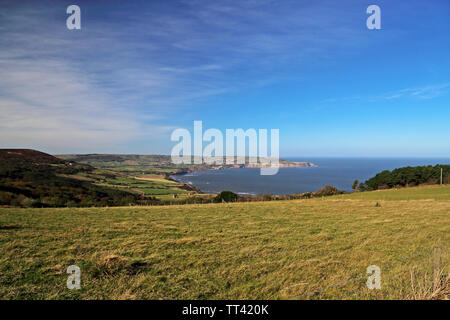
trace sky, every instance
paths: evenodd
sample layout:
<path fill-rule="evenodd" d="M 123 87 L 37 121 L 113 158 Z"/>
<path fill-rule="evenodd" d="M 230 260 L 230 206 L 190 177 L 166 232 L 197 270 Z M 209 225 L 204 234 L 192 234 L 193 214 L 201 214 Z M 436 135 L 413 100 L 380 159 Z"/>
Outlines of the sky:
<path fill-rule="evenodd" d="M 450 4 L 449 0 L 393 1 L 374 0 L 310 1 L 297 0 L 201 1 L 119 1 L 113 0 L 71 1 L 0 1 L 0 148 L 31 148 L 54 154 L 73 153 L 110 153 L 169 154 L 175 143 L 169 138 L 175 128 L 193 129 L 193 121 L 202 120 L 204 129 L 280 129 L 280 153 L 282 157 L 450 157 Z M 66 28 L 67 6 L 77 4 L 81 10 L 81 30 L 70 30 Z M 381 30 L 368 30 L 366 8 L 373 3 L 381 8 Z"/>

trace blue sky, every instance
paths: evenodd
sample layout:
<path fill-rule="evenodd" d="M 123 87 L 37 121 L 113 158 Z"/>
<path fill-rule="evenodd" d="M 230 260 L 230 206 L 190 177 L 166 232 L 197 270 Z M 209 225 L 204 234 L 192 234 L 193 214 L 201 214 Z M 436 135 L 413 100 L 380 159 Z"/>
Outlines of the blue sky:
<path fill-rule="evenodd" d="M 176 128 L 192 129 L 194 120 L 202 120 L 204 128 L 280 129 L 280 156 L 437 157 L 450 157 L 450 2 L 446 0 L 416 1 L 347 0 L 343 1 L 271 1 L 126 1 L 38 1 L 0 1 L 0 147 L 28 147 L 52 153 L 115 153 L 168 154 L 175 143 L 170 141 L 170 134 Z M 66 25 L 66 7 L 75 3 L 81 7 L 82 30 L 67 30 Z M 373 3 L 381 7 L 382 30 L 368 30 L 366 8 Z"/>

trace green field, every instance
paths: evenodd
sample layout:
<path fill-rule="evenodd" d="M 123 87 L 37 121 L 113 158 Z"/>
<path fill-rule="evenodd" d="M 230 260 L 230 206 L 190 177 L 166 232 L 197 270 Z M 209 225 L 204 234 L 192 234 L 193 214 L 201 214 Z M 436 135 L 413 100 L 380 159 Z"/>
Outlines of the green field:
<path fill-rule="evenodd" d="M 116 175 L 111 177 L 104 177 L 101 183 L 95 183 L 96 185 L 101 186 L 112 188 L 120 189 L 139 194 L 154 196 L 180 194 L 190 193 L 189 192 L 180 188 L 183 184 L 168 180 L 163 179 L 162 177 L 151 179 L 144 179 L 139 177 L 127 176 L 122 173 L 120 175 Z"/>
<path fill-rule="evenodd" d="M 189 166 L 182 166 L 172 164 L 169 156 L 147 155 L 60 155 L 58 158 L 90 165 L 96 168 L 95 173 L 71 175 L 66 175 L 66 177 L 92 181 L 98 186 L 111 188 L 151 197 L 165 201 L 177 202 L 185 199 L 184 195 L 192 192 L 182 188 L 184 184 L 166 179 L 171 175 L 189 170 Z M 174 199 L 173 194 L 177 194 L 179 197 Z M 208 165 L 203 168 L 208 169 Z"/>
<path fill-rule="evenodd" d="M 448 246 L 443 249 L 443 289 L 433 296 L 430 290 L 431 268 L 431 248 L 450 243 L 450 201 L 418 200 L 403 201 L 359 200 L 326 198 L 322 199 L 245 203 L 149 207 L 34 209 L 0 208 L 0 298 L 7 299 L 214 299 L 330 299 L 387 299 L 442 298 L 448 297 Z M 371 291 L 365 288 L 365 271 L 370 264 L 382 267 L 382 290 Z M 82 289 L 70 291 L 66 288 L 67 266 L 77 264 L 82 271 Z M 407 191 L 421 197 L 424 188 L 415 188 Z"/>
<path fill-rule="evenodd" d="M 391 189 L 387 190 L 382 190 L 367 192 L 358 192 L 350 194 L 339 195 L 333 197 L 341 199 L 366 200 L 434 200 L 443 201 L 450 200 L 450 185 L 439 186 L 438 184 L 433 186 L 425 186 L 410 188 Z"/>

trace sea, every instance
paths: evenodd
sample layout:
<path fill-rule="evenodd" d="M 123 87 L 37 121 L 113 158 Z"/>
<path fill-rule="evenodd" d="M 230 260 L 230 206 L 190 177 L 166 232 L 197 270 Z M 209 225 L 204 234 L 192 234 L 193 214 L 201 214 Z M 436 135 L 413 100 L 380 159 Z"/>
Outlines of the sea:
<path fill-rule="evenodd" d="M 408 166 L 418 166 L 444 164 L 450 164 L 450 158 L 295 158 L 282 158 L 293 161 L 302 161 L 315 163 L 316 167 L 293 168 L 280 168 L 278 174 L 271 176 L 260 175 L 260 169 L 254 168 L 230 169 L 202 171 L 173 176 L 175 180 L 192 185 L 206 193 L 217 193 L 224 190 L 229 190 L 242 195 L 249 195 L 268 194 L 281 195 L 316 191 L 325 186 L 330 185 L 344 191 L 351 191 L 353 182 L 357 180 L 363 182 L 382 171 Z"/>

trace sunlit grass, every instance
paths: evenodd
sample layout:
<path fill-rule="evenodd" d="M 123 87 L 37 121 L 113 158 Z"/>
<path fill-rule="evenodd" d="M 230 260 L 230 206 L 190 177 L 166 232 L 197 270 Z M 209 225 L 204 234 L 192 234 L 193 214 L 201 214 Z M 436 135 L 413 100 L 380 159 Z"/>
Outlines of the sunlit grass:
<path fill-rule="evenodd" d="M 450 200 L 450 185 L 438 186 L 440 185 L 434 185 L 432 186 L 423 186 L 411 188 L 402 188 L 396 189 L 382 190 L 367 192 L 358 192 L 350 194 L 342 195 L 335 196 L 335 198 L 344 199 L 375 200 L 440 200 L 438 201 L 446 200 Z"/>
<path fill-rule="evenodd" d="M 151 207 L 37 209 L 0 209 L 0 299 L 106 298 L 111 299 L 258 299 L 323 298 L 364 299 L 412 298 L 410 274 L 414 267 L 431 272 L 430 254 L 406 260 L 383 272 L 383 286 L 381 292 L 365 289 L 365 278 L 307 296 L 309 292 L 357 277 L 365 276 L 367 266 L 375 264 L 383 268 L 397 260 L 450 241 L 450 201 L 400 201 L 344 200 L 324 198 L 309 200 Z M 82 272 L 82 290 L 72 292 L 66 288 L 66 268 L 73 264 L 78 265 Z"/>

